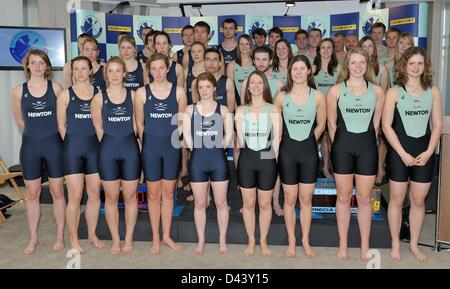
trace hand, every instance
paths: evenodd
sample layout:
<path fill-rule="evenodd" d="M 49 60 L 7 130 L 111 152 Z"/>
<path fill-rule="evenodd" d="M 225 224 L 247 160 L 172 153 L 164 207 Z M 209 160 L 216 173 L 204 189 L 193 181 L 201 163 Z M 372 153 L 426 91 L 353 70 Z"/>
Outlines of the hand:
<path fill-rule="evenodd" d="M 405 152 L 404 154 L 400 155 L 401 158 L 405 165 L 409 167 L 416 165 L 416 158 L 415 158 L 409 154 Z"/>
<path fill-rule="evenodd" d="M 430 152 L 426 151 L 422 153 L 415 158 L 415 164 L 418 166 L 424 166 L 426 164 L 433 153 L 434 152 Z"/>

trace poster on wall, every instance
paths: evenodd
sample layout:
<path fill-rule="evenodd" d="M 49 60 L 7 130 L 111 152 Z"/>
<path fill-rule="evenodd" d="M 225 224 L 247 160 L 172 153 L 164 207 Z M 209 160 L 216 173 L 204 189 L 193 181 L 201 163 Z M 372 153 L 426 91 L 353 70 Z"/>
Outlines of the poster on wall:
<path fill-rule="evenodd" d="M 275 27 L 279 27 L 283 32 L 283 38 L 287 39 L 291 44 L 295 44 L 295 34 L 299 29 L 301 25 L 301 16 L 274 16 L 273 19 L 273 26 Z"/>
<path fill-rule="evenodd" d="M 344 33 L 345 35 L 354 34 L 358 34 L 359 17 L 359 13 L 346 13 L 348 14 L 343 14 L 331 15 L 330 17 L 331 37 L 333 37 L 335 33 L 340 32 Z"/>
<path fill-rule="evenodd" d="M 370 35 L 370 30 L 372 25 L 378 22 L 379 22 L 383 23 L 388 29 L 389 23 L 388 21 L 389 17 L 389 9 L 379 9 L 381 10 L 362 11 L 360 12 L 359 19 L 359 33 L 360 37 L 366 36 Z"/>

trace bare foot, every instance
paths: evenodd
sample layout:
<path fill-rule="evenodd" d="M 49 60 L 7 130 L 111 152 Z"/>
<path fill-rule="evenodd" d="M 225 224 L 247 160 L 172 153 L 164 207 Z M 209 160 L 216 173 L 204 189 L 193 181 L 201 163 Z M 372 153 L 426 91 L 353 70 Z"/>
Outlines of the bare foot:
<path fill-rule="evenodd" d="M 336 254 L 336 257 L 339 259 L 344 260 L 344 261 L 348 259 L 348 252 L 347 248 L 339 248 Z"/>
<path fill-rule="evenodd" d="M 125 242 L 125 244 L 122 250 L 122 254 L 129 254 L 133 252 L 134 250 L 133 242 Z"/>
<path fill-rule="evenodd" d="M 194 199 L 194 197 L 192 193 L 190 196 L 189 194 L 186 198 L 187 201 L 193 201 Z"/>
<path fill-rule="evenodd" d="M 371 257 L 368 253 L 369 249 L 368 248 L 366 249 L 362 249 L 361 247 L 361 256 L 360 254 L 361 261 L 366 262 L 370 261 L 374 256 L 372 255 Z"/>
<path fill-rule="evenodd" d="M 266 256 L 270 256 L 272 252 L 271 251 L 268 246 L 267 243 L 263 242 L 260 242 L 261 251 L 262 255 L 266 257 Z"/>
<path fill-rule="evenodd" d="M 400 261 L 401 259 L 400 249 L 399 248 L 397 249 L 392 248 L 391 251 L 390 255 L 392 259 L 396 261 Z"/>
<path fill-rule="evenodd" d="M 72 250 L 77 250 L 80 254 L 84 254 L 85 252 L 84 250 L 78 242 L 72 242 L 71 247 Z"/>
<path fill-rule="evenodd" d="M 284 214 L 283 210 L 279 204 L 274 204 L 273 209 L 274 207 L 275 213 L 278 216 L 283 216 Z"/>
<path fill-rule="evenodd" d="M 196 255 L 200 255 L 203 254 L 204 250 L 204 248 L 205 244 L 203 243 L 198 243 L 194 251 L 194 252 Z"/>
<path fill-rule="evenodd" d="M 161 240 L 160 242 L 159 238 L 154 238 L 152 244 L 152 248 L 150 249 L 150 253 L 153 254 L 159 254 L 161 245 Z"/>
<path fill-rule="evenodd" d="M 114 255 L 119 255 L 121 254 L 120 241 L 118 242 L 112 242 L 112 243 L 111 247 L 109 251 Z"/>
<path fill-rule="evenodd" d="M 102 249 L 104 247 L 104 243 L 99 240 L 97 236 L 93 236 L 95 237 L 89 237 L 89 240 L 92 245 L 96 248 L 98 249 Z"/>
<path fill-rule="evenodd" d="M 295 241 L 293 245 L 289 244 L 285 251 L 285 255 L 289 258 L 296 258 L 296 248 Z"/>
<path fill-rule="evenodd" d="M 417 246 L 410 246 L 410 250 L 413 255 L 415 256 L 418 261 L 422 262 L 426 261 L 427 257 L 421 252 Z"/>
<path fill-rule="evenodd" d="M 39 245 L 39 241 L 36 239 L 30 239 L 28 246 L 24 249 L 23 253 L 26 255 L 32 255 L 35 251 L 36 247 Z"/>
<path fill-rule="evenodd" d="M 178 252 L 182 251 L 183 247 L 180 244 L 176 243 L 169 237 L 170 238 L 163 238 L 163 245 L 165 245 L 172 249 L 173 251 Z"/>
<path fill-rule="evenodd" d="M 317 255 L 316 253 L 309 244 L 305 244 L 305 242 L 302 247 L 303 247 L 304 252 L 305 256 L 309 259 L 315 258 Z"/>
<path fill-rule="evenodd" d="M 64 245 L 64 241 L 62 239 L 58 239 L 53 246 L 53 250 L 56 252 L 58 252 L 63 251 L 65 247 Z"/>
<path fill-rule="evenodd" d="M 248 245 L 245 251 L 245 255 L 249 257 L 254 255 L 255 243 L 255 241 L 249 241 Z"/>
<path fill-rule="evenodd" d="M 219 254 L 222 255 L 226 255 L 228 251 L 226 243 L 220 243 L 219 246 Z"/>

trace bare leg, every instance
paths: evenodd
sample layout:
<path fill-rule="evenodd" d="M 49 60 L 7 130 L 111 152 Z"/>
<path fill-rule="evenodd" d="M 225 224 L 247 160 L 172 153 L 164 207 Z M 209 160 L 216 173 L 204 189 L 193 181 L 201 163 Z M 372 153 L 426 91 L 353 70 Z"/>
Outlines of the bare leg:
<path fill-rule="evenodd" d="M 67 225 L 69 233 L 71 245 L 71 249 L 77 250 L 82 254 L 85 252 L 79 243 L 78 233 L 78 229 L 80 220 L 80 204 L 83 193 L 84 183 L 84 174 L 72 174 L 65 177 L 66 178 L 68 193 L 68 203 L 66 209 L 66 215 Z"/>
<path fill-rule="evenodd" d="M 353 174 L 344 175 L 340 174 L 334 174 L 336 182 L 337 195 L 336 210 L 336 215 L 338 228 L 339 238 L 339 248 L 336 254 L 337 257 L 342 260 L 348 260 L 348 233 L 350 221 L 350 204 L 352 196 L 353 184 Z"/>
<path fill-rule="evenodd" d="M 206 213 L 206 206 L 208 190 L 209 183 L 207 182 L 199 183 L 195 183 L 191 182 L 191 186 L 193 191 L 194 197 L 195 206 L 194 211 L 194 218 L 198 236 L 198 243 L 194 252 L 196 254 L 202 254 L 204 250 L 205 240 Z"/>
<path fill-rule="evenodd" d="M 258 199 L 260 212 L 259 213 L 260 238 L 261 252 L 263 256 L 270 256 L 272 252 L 271 251 L 268 246 L 267 238 L 269 230 L 272 217 L 272 208 L 271 204 L 272 198 L 272 194 L 273 190 L 268 191 L 258 190 Z"/>
<path fill-rule="evenodd" d="M 25 194 L 27 199 L 25 203 L 26 210 L 28 222 L 29 238 L 29 242 L 27 246 L 24 250 L 24 254 L 28 255 L 32 255 L 39 243 L 38 238 L 38 229 L 40 217 L 40 205 L 41 183 L 41 178 L 34 180 L 25 180 L 26 192 Z"/>
<path fill-rule="evenodd" d="M 162 179 L 162 203 L 161 212 L 162 222 L 163 240 L 164 244 L 170 247 L 173 251 L 178 252 L 182 250 L 182 246 L 174 242 L 170 236 L 171 225 L 174 205 L 174 200 L 173 198 L 175 186 L 175 180 L 166 180 Z"/>
<path fill-rule="evenodd" d="M 400 235 L 402 216 L 402 210 L 404 199 L 406 194 L 407 186 L 408 182 L 397 182 L 390 180 L 389 185 L 389 189 L 390 195 L 388 209 L 388 215 L 389 227 L 391 235 L 392 245 L 391 254 L 391 258 L 398 261 L 401 259 L 400 246 Z"/>
<path fill-rule="evenodd" d="M 428 193 L 431 183 L 419 183 L 410 181 L 410 212 L 409 216 L 410 228 L 410 251 L 415 255 L 416 259 L 422 262 L 426 261 L 427 257 L 420 251 L 418 247 L 418 243 L 423 224 L 425 213 L 425 199 Z"/>
<path fill-rule="evenodd" d="M 148 209 L 150 220 L 152 232 L 152 248 L 150 249 L 150 253 L 155 254 L 159 254 L 161 245 L 160 230 L 161 208 L 162 181 L 147 182 L 148 194 Z"/>
<path fill-rule="evenodd" d="M 365 176 L 356 174 L 356 179 L 357 200 L 358 204 L 358 221 L 361 238 L 361 260 L 365 262 L 369 261 L 372 257 L 368 256 L 369 246 L 370 233 L 372 220 L 372 212 L 371 199 L 372 191 L 374 184 L 375 180 L 375 176 Z"/>
<path fill-rule="evenodd" d="M 86 220 L 88 228 L 88 236 L 89 240 L 94 247 L 100 249 L 104 247 L 104 243 L 99 240 L 96 234 L 96 231 L 100 209 L 100 190 L 101 182 L 98 173 L 86 175 L 86 189 L 88 197 L 85 213 Z"/>
<path fill-rule="evenodd" d="M 134 251 L 133 241 L 133 237 L 138 211 L 138 206 L 136 194 L 139 180 L 135 180 L 129 181 L 121 180 L 123 196 L 125 204 L 125 216 L 126 228 L 125 243 L 121 253 L 128 254 Z"/>
<path fill-rule="evenodd" d="M 219 255 L 226 255 L 228 251 L 226 243 L 226 234 L 228 226 L 229 216 L 229 208 L 227 202 L 227 197 L 228 183 L 228 179 L 227 181 L 217 182 L 211 182 L 211 186 L 214 194 L 215 203 L 217 211 L 217 215 L 219 230 Z"/>
<path fill-rule="evenodd" d="M 289 185 L 283 184 L 284 198 L 284 216 L 288 237 L 289 243 L 287 248 L 285 251 L 285 255 L 290 258 L 296 258 L 296 245 L 295 228 L 296 220 L 295 209 L 295 205 L 297 200 L 298 192 L 298 185 Z"/>
<path fill-rule="evenodd" d="M 57 252 L 64 250 L 64 236 L 65 218 L 65 214 L 66 204 L 64 194 L 64 180 L 61 176 L 61 178 L 49 178 L 49 186 L 50 192 L 52 196 L 53 202 L 53 212 L 57 227 L 57 235 L 55 243 L 52 249 Z"/>
<path fill-rule="evenodd" d="M 245 256 L 253 256 L 256 243 L 255 238 L 255 214 L 256 192 L 256 188 L 249 189 L 245 189 L 241 187 L 243 202 L 243 218 L 246 231 L 248 238 L 248 245 L 245 251 Z"/>
<path fill-rule="evenodd" d="M 387 151 L 386 144 L 384 138 L 383 136 L 382 138 L 382 134 L 380 134 L 378 146 L 378 171 L 376 177 L 375 183 L 377 184 L 381 184 L 383 180 L 385 173 L 385 166 L 384 168 Z"/>
<path fill-rule="evenodd" d="M 300 219 L 302 231 L 302 244 L 304 252 L 307 258 L 315 258 L 316 254 L 310 245 L 309 241 L 309 237 L 312 219 L 312 198 L 315 188 L 315 184 L 307 184 L 299 183 L 300 191 L 299 197 L 301 207 L 300 214 Z"/>
<path fill-rule="evenodd" d="M 110 252 L 115 255 L 121 254 L 120 241 L 119 228 L 118 230 L 119 222 L 119 213 L 117 208 L 120 190 L 120 180 L 115 180 L 113 181 L 102 181 L 103 187 L 105 191 L 105 216 L 112 238 L 112 245 L 110 249 Z"/>
<path fill-rule="evenodd" d="M 331 172 L 330 165 L 330 153 L 331 141 L 329 137 L 328 133 L 325 132 L 322 138 L 321 143 L 321 149 L 323 160 L 323 172 L 325 177 L 328 178 L 332 178 L 333 176 Z"/>

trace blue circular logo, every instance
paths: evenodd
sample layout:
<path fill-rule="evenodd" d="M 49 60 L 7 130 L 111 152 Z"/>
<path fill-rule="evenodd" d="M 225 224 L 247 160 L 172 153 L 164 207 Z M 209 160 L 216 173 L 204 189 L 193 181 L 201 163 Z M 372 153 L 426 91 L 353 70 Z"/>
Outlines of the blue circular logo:
<path fill-rule="evenodd" d="M 100 21 L 96 16 L 91 15 L 86 17 L 82 20 L 83 25 L 81 27 L 82 32 L 90 35 L 95 38 L 98 38 L 101 34 L 103 29 L 102 25 Z"/>
<path fill-rule="evenodd" d="M 248 34 L 252 35 L 255 30 L 259 28 L 262 28 L 267 31 L 269 27 L 267 23 L 263 20 L 261 19 L 257 19 L 252 22 L 251 21 L 250 27 L 248 31 Z"/>
<path fill-rule="evenodd" d="M 307 26 L 307 31 L 309 32 L 311 29 L 316 28 L 321 30 L 322 32 L 322 36 L 325 36 L 327 33 L 327 29 L 325 25 L 322 21 L 315 19 L 314 18 Z"/>
<path fill-rule="evenodd" d="M 139 26 L 136 32 L 138 36 L 143 42 L 144 40 L 142 36 L 142 30 L 146 28 L 153 28 L 151 29 L 155 30 L 155 26 L 152 22 L 148 21 L 143 21 L 137 26 Z"/>
<path fill-rule="evenodd" d="M 47 53 L 47 44 L 44 38 L 38 33 L 34 31 L 23 31 L 15 34 L 12 38 L 9 46 L 11 55 L 18 63 L 22 63 L 24 57 L 30 49 L 38 49 L 42 50 Z"/>
<path fill-rule="evenodd" d="M 210 27 L 211 31 L 208 37 L 208 40 L 210 40 L 214 37 L 215 33 L 214 27 L 212 23 L 210 21 L 203 19 L 203 21 L 205 21 Z"/>
<path fill-rule="evenodd" d="M 371 35 L 371 29 L 372 25 L 378 22 L 383 22 L 382 18 L 375 15 L 371 15 L 365 20 L 362 26 L 362 30 L 365 35 L 367 36 Z"/>

